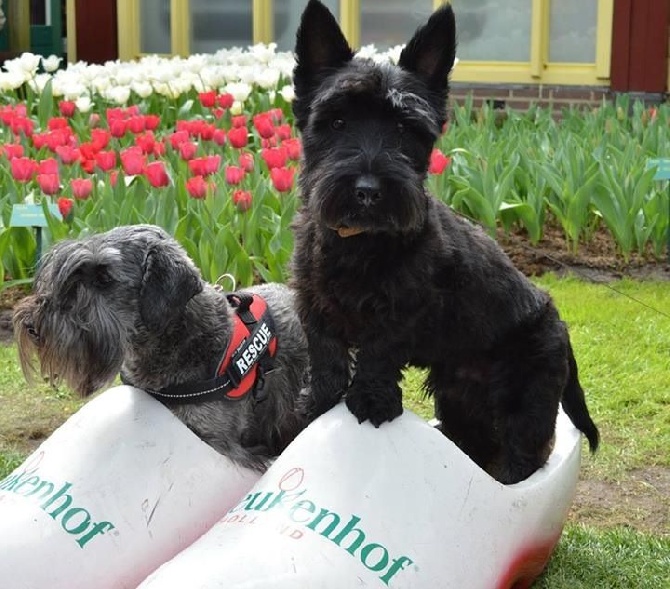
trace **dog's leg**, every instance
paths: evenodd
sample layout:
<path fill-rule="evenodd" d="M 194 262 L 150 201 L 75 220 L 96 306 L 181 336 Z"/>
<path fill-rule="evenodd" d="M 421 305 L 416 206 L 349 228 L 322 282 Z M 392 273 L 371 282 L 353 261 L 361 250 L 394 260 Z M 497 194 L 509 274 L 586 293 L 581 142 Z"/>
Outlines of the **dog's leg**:
<path fill-rule="evenodd" d="M 435 395 L 437 416 L 442 420 L 442 431 L 453 440 L 479 465 L 500 482 L 510 484 L 525 479 L 544 464 L 551 450 L 559 402 L 568 379 L 568 346 L 567 335 L 554 310 L 549 308 L 541 316 L 514 329 L 492 349 L 482 354 L 477 360 L 460 358 L 449 380 L 439 366 L 433 366 L 429 380 L 429 388 Z"/>
<path fill-rule="evenodd" d="M 312 420 L 326 412 L 336 405 L 342 398 L 346 390 L 349 379 L 349 358 L 347 345 L 337 338 L 329 334 L 326 328 L 314 328 L 311 324 L 307 324 L 306 328 L 311 370 L 311 376 L 305 411 Z"/>
<path fill-rule="evenodd" d="M 388 349 L 382 349 L 378 341 L 376 346 L 362 346 L 358 353 L 354 378 L 346 396 L 346 403 L 351 413 L 355 415 L 360 423 L 368 419 L 376 427 L 401 415 L 403 411 L 402 402 L 402 393 L 399 383 L 402 376 L 401 372 L 405 362 L 402 358 L 404 354 Z"/>

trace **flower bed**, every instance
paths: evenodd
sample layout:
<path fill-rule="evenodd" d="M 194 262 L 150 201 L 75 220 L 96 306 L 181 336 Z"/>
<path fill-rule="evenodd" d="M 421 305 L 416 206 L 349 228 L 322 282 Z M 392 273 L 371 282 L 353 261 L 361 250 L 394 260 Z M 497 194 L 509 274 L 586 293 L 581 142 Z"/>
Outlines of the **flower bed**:
<path fill-rule="evenodd" d="M 210 282 L 229 272 L 243 285 L 262 280 L 284 281 L 292 246 L 290 226 L 297 204 L 295 185 L 301 146 L 294 129 L 291 111 L 293 55 L 259 45 L 182 59 L 148 56 L 136 62 L 112 62 L 103 66 L 78 63 L 58 70 L 58 61 L 28 54 L 6 62 L 0 77 L 0 176 L 4 190 L 0 197 L 0 283 L 31 279 L 38 243 L 32 229 L 10 226 L 12 206 L 28 202 L 43 204 L 48 223 L 45 243 L 129 223 L 156 223 L 176 236 Z M 648 110 L 622 101 L 588 113 L 566 112 L 560 124 L 539 108 L 520 114 L 473 109 L 470 103 L 454 108 L 452 122 L 431 158 L 429 185 L 438 196 L 493 231 L 496 226 L 526 230 L 532 242 L 540 239 L 548 217 L 561 224 L 569 247 L 575 249 L 601 225 L 607 225 L 624 256 L 639 250 L 662 256 L 668 224 L 667 192 L 646 168 L 647 158 L 666 156 L 670 143 L 667 108 Z M 382 55 L 369 46 L 360 52 L 374 59 L 397 59 L 399 48 Z M 61 218 L 49 214 L 46 205 L 57 203 Z"/>

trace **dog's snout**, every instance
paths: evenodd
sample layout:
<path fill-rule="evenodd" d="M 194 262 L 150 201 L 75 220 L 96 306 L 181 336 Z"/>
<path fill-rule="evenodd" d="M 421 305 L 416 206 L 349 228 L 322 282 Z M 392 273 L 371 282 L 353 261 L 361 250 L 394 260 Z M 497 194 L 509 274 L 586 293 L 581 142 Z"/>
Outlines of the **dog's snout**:
<path fill-rule="evenodd" d="M 381 185 L 379 179 L 375 176 L 366 173 L 358 178 L 354 186 L 356 198 L 360 204 L 367 207 L 373 205 L 381 199 Z"/>

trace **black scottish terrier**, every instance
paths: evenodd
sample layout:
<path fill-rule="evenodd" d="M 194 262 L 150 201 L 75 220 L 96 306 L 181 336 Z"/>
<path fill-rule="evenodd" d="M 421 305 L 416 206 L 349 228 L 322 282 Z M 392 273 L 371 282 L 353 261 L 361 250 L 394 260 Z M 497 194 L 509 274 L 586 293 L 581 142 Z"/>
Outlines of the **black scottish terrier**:
<path fill-rule="evenodd" d="M 429 368 L 426 389 L 433 396 L 442 431 L 487 472 L 505 484 L 526 478 L 545 462 L 551 450 L 559 402 L 594 450 L 600 437 L 587 409 L 567 331 L 550 298 L 517 271 L 493 239 L 427 193 L 424 187 L 431 150 L 447 119 L 448 76 L 455 58 L 455 18 L 449 4 L 437 10 L 406 45 L 396 66 L 355 58 L 333 15 L 317 0 L 309 0 L 297 34 L 294 113 L 304 141 L 304 158 L 300 181 L 302 205 L 294 223 L 295 247 L 292 269 L 300 316 L 307 333 L 312 367 L 313 415 L 324 413 L 346 395 L 346 404 L 359 421 L 369 420 L 375 427 L 402 414 L 401 370 L 408 364 Z M 355 373 L 350 381 L 349 352 L 357 349 Z"/>

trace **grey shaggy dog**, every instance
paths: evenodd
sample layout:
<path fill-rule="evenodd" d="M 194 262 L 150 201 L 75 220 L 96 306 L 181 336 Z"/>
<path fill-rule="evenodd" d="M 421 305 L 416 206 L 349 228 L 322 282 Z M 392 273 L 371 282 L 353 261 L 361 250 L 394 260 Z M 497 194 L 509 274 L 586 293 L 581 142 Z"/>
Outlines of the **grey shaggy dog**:
<path fill-rule="evenodd" d="M 121 370 L 126 381 L 149 392 L 212 378 L 231 338 L 235 311 L 222 291 L 202 280 L 199 272 L 178 242 L 157 226 L 141 225 L 119 227 L 98 235 L 58 243 L 45 255 L 35 278 L 33 292 L 16 307 L 13 320 L 22 368 L 29 382 L 38 370 L 34 361 L 37 356 L 40 374 L 54 385 L 62 380 L 82 396 L 88 396 L 111 382 Z M 262 401 L 253 392 L 235 401 L 223 396 L 210 400 L 166 405 L 201 439 L 240 465 L 262 471 L 306 425 L 306 420 L 295 408 L 306 380 L 308 364 L 306 339 L 295 311 L 292 292 L 285 285 L 267 284 L 247 289 L 266 300 L 278 338 L 272 369 L 265 374 Z"/>

